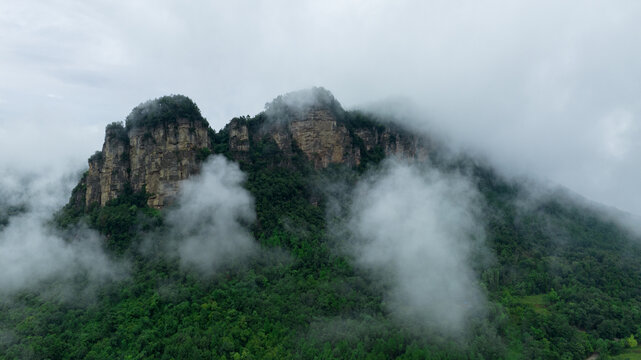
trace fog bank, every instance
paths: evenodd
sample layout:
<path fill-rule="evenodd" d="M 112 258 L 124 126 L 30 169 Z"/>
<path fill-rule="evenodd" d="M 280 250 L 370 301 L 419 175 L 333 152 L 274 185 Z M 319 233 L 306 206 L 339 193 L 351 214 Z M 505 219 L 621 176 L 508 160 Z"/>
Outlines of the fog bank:
<path fill-rule="evenodd" d="M 54 172 L 32 173 L 28 175 L 5 172 L 0 178 L 0 217 L 4 216 L 7 225 L 0 226 L 0 295 L 7 296 L 23 290 L 29 290 L 39 292 L 49 292 L 48 284 L 54 283 L 65 288 L 58 295 L 70 300 L 78 294 L 64 294 L 68 290 L 72 290 L 78 281 L 88 291 L 107 281 L 122 279 L 127 274 L 128 266 L 126 262 L 113 260 L 104 250 L 102 237 L 96 232 L 81 224 L 66 230 L 57 229 L 52 222 L 52 215 L 68 201 L 71 190 L 78 180 L 69 169 Z"/>
<path fill-rule="evenodd" d="M 166 220 L 168 227 L 167 234 L 162 236 L 168 239 L 168 252 L 179 257 L 182 267 L 193 269 L 205 275 L 210 275 L 223 266 L 235 264 L 244 260 L 257 250 L 257 245 L 248 228 L 256 219 L 253 197 L 242 185 L 245 180 L 245 175 L 236 163 L 231 162 L 221 155 L 214 155 L 202 166 L 200 174 L 193 176 L 182 182 L 177 201 L 176 207 L 168 210 Z"/>
<path fill-rule="evenodd" d="M 480 220 L 480 197 L 474 186 L 464 176 L 457 174 L 446 174 L 434 169 L 416 167 L 407 163 L 393 160 L 386 162 L 380 171 L 372 174 L 356 186 L 349 210 L 348 231 L 353 237 L 349 250 L 358 266 L 371 272 L 389 288 L 385 300 L 388 308 L 396 317 L 405 323 L 436 329 L 447 335 L 462 334 L 472 318 L 483 314 L 485 301 L 472 267 L 472 256 L 480 253 L 484 240 L 484 230 Z"/>

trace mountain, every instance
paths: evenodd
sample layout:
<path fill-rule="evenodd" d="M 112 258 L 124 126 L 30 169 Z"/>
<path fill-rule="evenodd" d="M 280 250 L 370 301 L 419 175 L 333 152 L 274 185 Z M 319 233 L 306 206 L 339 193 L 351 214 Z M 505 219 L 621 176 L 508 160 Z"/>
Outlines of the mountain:
<path fill-rule="evenodd" d="M 363 166 L 369 161 L 391 155 L 423 160 L 427 158 L 428 147 L 425 139 L 400 130 L 378 125 L 359 113 L 347 113 L 328 91 L 320 87 L 280 96 L 266 106 L 266 111 L 255 119 L 233 118 L 220 134 L 216 134 L 201 115 L 197 106 L 188 98 L 180 95 L 168 96 L 146 102 L 133 109 L 125 124 L 115 122 L 106 127 L 104 146 L 89 159 L 89 169 L 79 185 L 84 191 L 75 192 L 73 202 L 80 206 L 105 205 L 108 201 L 117 198 L 128 186 L 134 191 L 146 190 L 150 195 L 147 201 L 148 206 L 159 209 L 171 203 L 171 198 L 177 194 L 180 182 L 197 172 L 201 161 L 210 154 L 222 150 L 234 161 L 248 161 L 255 146 L 275 146 L 288 162 L 300 152 L 315 169 L 322 169 L 336 163 L 353 167 Z"/>
<path fill-rule="evenodd" d="M 141 191 L 143 188 L 151 194 L 147 202 L 150 207 L 162 208 L 167 200 L 178 192 L 178 183 L 197 172 L 201 152 L 210 150 L 209 124 L 201 115 L 197 106 L 187 96 L 164 96 L 155 100 L 146 102 L 136 107 L 126 119 L 126 126 L 121 123 L 115 122 L 107 126 L 102 151 L 98 151 L 89 158 L 89 169 L 81 181 L 80 186 L 85 189 L 84 193 L 76 192 L 74 202 L 88 207 L 95 203 L 102 206 L 122 193 L 127 185 L 134 191 Z"/>
<path fill-rule="evenodd" d="M 382 116 L 361 111 L 345 110 L 326 89 L 315 88 L 282 95 L 269 102 L 257 116 L 233 118 L 221 131 L 213 131 L 190 98 L 175 94 L 139 104 L 123 122 L 107 125 L 103 149 L 89 158 L 88 169 L 72 192 L 69 203 L 54 216 L 51 231 L 76 234 L 86 226 L 99 232 L 104 253 L 128 272 L 128 277 L 97 281 L 90 271 L 58 278 L 11 296 L 0 304 L 0 358 L 276 358 L 585 359 L 591 356 L 634 355 L 641 332 L 641 246 L 639 236 L 616 223 L 600 206 L 578 200 L 571 193 L 526 181 L 505 178 L 474 154 L 455 154 L 431 134 L 418 134 Z M 51 294 L 72 293 L 63 300 Z M 72 238 L 69 247 L 83 240 Z"/>

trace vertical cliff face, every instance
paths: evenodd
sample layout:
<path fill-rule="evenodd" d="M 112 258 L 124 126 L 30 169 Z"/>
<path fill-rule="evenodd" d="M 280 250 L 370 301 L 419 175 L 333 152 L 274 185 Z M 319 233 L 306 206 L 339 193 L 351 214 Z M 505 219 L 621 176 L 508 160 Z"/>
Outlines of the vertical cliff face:
<path fill-rule="evenodd" d="M 136 128 L 129 131 L 130 182 L 133 190 L 138 191 L 145 187 L 150 196 L 148 203 L 151 207 L 160 208 L 168 204 L 177 193 L 179 182 L 198 172 L 199 164 L 197 156 L 201 148 L 210 149 L 210 142 L 208 134 L 208 126 L 200 122 L 194 122 L 187 119 L 180 118 L 171 124 L 162 124 L 152 128 L 146 127 Z"/>
<path fill-rule="evenodd" d="M 324 168 L 332 164 L 342 163 L 352 166 L 357 163 L 349 132 L 343 124 L 339 124 L 336 118 L 329 109 L 310 109 L 301 120 L 293 121 L 289 127 L 293 139 L 297 145 L 313 164 L 315 168 Z"/>
<path fill-rule="evenodd" d="M 425 139 L 398 129 L 394 129 L 369 121 L 363 121 L 355 115 L 345 111 L 329 92 L 321 88 L 315 88 L 280 96 L 268 105 L 265 113 L 266 121 L 256 132 L 250 133 L 247 126 L 238 121 L 232 121 L 229 127 L 230 139 L 229 144 L 233 154 L 249 152 L 249 137 L 259 138 L 266 135 L 272 139 L 285 154 L 291 155 L 293 147 L 297 147 L 318 170 L 334 164 L 344 164 L 348 166 L 358 166 L 367 157 L 375 153 L 381 156 L 395 156 L 425 160 L 428 154 L 428 145 Z"/>
<path fill-rule="evenodd" d="M 134 191 L 139 191 L 144 188 L 150 196 L 148 200 L 148 205 L 155 208 L 161 208 L 169 204 L 178 191 L 180 181 L 197 172 L 199 168 L 198 155 L 202 149 L 209 149 L 211 144 L 208 132 L 209 126 L 190 99 L 175 96 L 162 98 L 143 104 L 135 109 L 127 120 L 127 127 L 118 122 L 107 126 L 103 149 L 89 159 L 89 170 L 85 179 L 86 186 L 85 199 L 86 206 L 97 204 L 104 206 L 108 201 L 117 197 L 129 186 Z"/>
<path fill-rule="evenodd" d="M 422 160 L 427 158 L 429 145 L 424 138 L 409 133 L 393 126 L 383 126 L 368 115 L 345 111 L 329 92 L 321 87 L 280 96 L 266 106 L 266 111 L 253 118 L 234 118 L 220 135 L 215 135 L 195 104 L 185 96 L 168 96 L 144 103 L 133 109 L 125 123 L 113 123 L 107 127 L 102 151 L 97 152 L 89 160 L 89 169 L 74 193 L 72 200 L 74 204 L 82 203 L 86 209 L 95 204 L 102 206 L 126 191 L 140 191 L 144 189 L 149 194 L 148 206 L 160 209 L 170 204 L 178 192 L 181 181 L 198 172 L 203 155 L 219 148 L 232 159 L 243 162 L 250 162 L 261 156 L 261 151 L 280 151 L 282 156 L 276 166 L 290 166 L 294 156 L 302 154 L 315 169 L 323 169 L 334 164 L 356 167 L 380 160 L 387 155 Z M 252 153 L 252 147 L 259 143 L 265 144 L 265 139 L 276 144 L 268 150 L 257 148 Z"/>
<path fill-rule="evenodd" d="M 89 169 L 86 180 L 87 184 L 86 197 L 86 205 L 88 206 L 94 203 L 104 204 L 111 199 L 117 197 L 124 189 L 124 187 L 128 180 L 129 156 L 129 144 L 127 135 L 123 126 L 117 123 L 113 123 L 107 127 L 102 151 L 96 153 L 89 160 Z"/>
<path fill-rule="evenodd" d="M 385 156 L 394 156 L 413 159 L 420 161 L 426 160 L 428 156 L 429 144 L 427 140 L 423 137 L 400 130 L 394 130 L 387 127 L 383 128 L 376 126 L 371 126 L 355 129 L 354 132 L 359 139 L 362 140 L 365 151 L 370 151 L 378 148 L 382 149 Z"/>
<path fill-rule="evenodd" d="M 249 161 L 249 156 L 250 144 L 249 131 L 246 119 L 236 118 L 231 120 L 227 127 L 229 131 L 229 136 L 228 143 L 231 157 L 239 161 Z"/>
<path fill-rule="evenodd" d="M 349 132 L 344 124 L 339 123 L 334 115 L 327 109 L 319 109 L 311 109 L 289 122 L 266 124 L 261 134 L 266 134 L 273 139 L 281 151 L 287 154 L 292 153 L 292 146 L 295 146 L 303 152 L 316 169 L 325 168 L 331 164 L 345 164 L 351 166 L 357 164 Z"/>

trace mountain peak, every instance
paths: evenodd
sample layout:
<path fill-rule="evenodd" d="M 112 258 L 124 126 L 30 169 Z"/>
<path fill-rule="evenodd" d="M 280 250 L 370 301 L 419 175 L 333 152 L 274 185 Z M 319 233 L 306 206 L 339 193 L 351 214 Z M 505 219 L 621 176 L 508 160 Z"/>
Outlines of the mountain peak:
<path fill-rule="evenodd" d="M 212 153 L 226 154 L 235 161 L 252 163 L 258 157 L 278 156 L 277 165 L 289 164 L 300 153 L 312 167 L 319 170 L 334 164 L 362 168 L 389 155 L 423 159 L 427 156 L 426 143 L 418 136 L 385 127 L 363 114 L 345 111 L 330 92 L 320 86 L 281 95 L 266 105 L 266 111 L 253 118 L 233 119 L 222 133 L 213 132 L 192 99 L 182 95 L 165 96 L 142 103 L 132 110 L 124 122 L 115 122 L 106 126 L 104 146 L 89 159 L 89 169 L 73 196 L 73 203 L 89 209 L 94 203 L 103 206 L 128 190 L 146 192 L 149 197 L 147 203 L 150 207 L 162 208 L 170 204 L 178 192 L 180 182 L 199 171 L 202 160 Z M 261 150 L 268 142 L 274 145 L 271 155 Z"/>
<path fill-rule="evenodd" d="M 89 169 L 79 187 L 86 190 L 77 192 L 75 203 L 80 204 L 87 208 L 94 204 L 105 205 L 128 189 L 135 191 L 146 191 L 149 196 L 147 202 L 150 207 L 160 208 L 169 204 L 178 191 L 178 182 L 199 171 L 199 160 L 204 149 L 210 149 L 209 125 L 203 117 L 195 103 L 184 95 L 170 95 L 147 101 L 135 107 L 125 120 L 125 126 L 121 121 L 108 124 L 105 131 L 105 139 L 102 149 L 89 158 Z"/>
<path fill-rule="evenodd" d="M 189 97 L 182 95 L 169 95 L 144 102 L 134 108 L 125 120 L 127 130 L 144 127 L 153 127 L 160 124 L 166 125 L 175 122 L 180 119 L 202 122 L 205 127 L 209 125 L 206 120 L 202 116 L 198 107 Z"/>
<path fill-rule="evenodd" d="M 308 89 L 304 89 L 287 93 L 279 96 L 265 105 L 265 113 L 269 119 L 287 122 L 304 118 L 307 113 L 314 110 L 328 110 L 335 118 L 341 118 L 345 111 L 340 104 L 335 98 L 331 92 L 322 87 L 313 87 Z"/>

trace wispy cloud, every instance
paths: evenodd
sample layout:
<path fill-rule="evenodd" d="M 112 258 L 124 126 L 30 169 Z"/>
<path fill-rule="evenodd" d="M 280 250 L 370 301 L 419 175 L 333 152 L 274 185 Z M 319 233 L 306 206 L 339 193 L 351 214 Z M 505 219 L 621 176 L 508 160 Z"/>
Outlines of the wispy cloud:
<path fill-rule="evenodd" d="M 65 171 L 46 173 L 36 173 L 29 175 L 4 174 L 1 179 L 0 202 L 0 216 L 4 216 L 7 221 L 6 226 L 0 226 L 0 296 L 9 296 L 19 291 L 26 290 L 50 294 L 52 290 L 47 286 L 53 283 L 62 288 L 55 291 L 58 300 L 71 299 L 79 295 L 75 283 L 82 279 L 82 295 L 92 295 L 87 293 L 107 281 L 122 279 L 127 274 L 128 264 L 123 261 L 115 260 L 104 251 L 102 237 L 96 232 L 82 225 L 65 230 L 57 229 L 51 222 L 53 213 L 67 201 L 72 187 L 79 180 Z"/>
<path fill-rule="evenodd" d="M 236 163 L 230 162 L 218 154 L 204 164 L 199 175 L 194 176 L 182 183 L 176 206 L 168 211 L 166 219 L 168 227 L 166 234 L 161 235 L 170 252 L 178 257 L 182 266 L 188 269 L 193 269 L 205 275 L 210 275 L 223 266 L 233 265 L 244 260 L 259 248 L 248 228 L 255 219 L 254 201 L 250 193 L 242 187 L 245 176 Z"/>
<path fill-rule="evenodd" d="M 386 303 L 390 311 L 405 324 L 435 329 L 446 335 L 457 335 L 465 332 L 471 319 L 484 313 L 485 299 L 473 270 L 473 255 L 482 253 L 485 233 L 479 217 L 480 197 L 474 185 L 462 175 L 446 174 L 430 168 L 422 168 L 395 160 L 385 162 L 382 170 L 373 173 L 356 187 L 351 198 L 344 236 L 352 236 L 347 249 L 360 267 L 369 271 L 389 289 L 386 295 Z"/>

